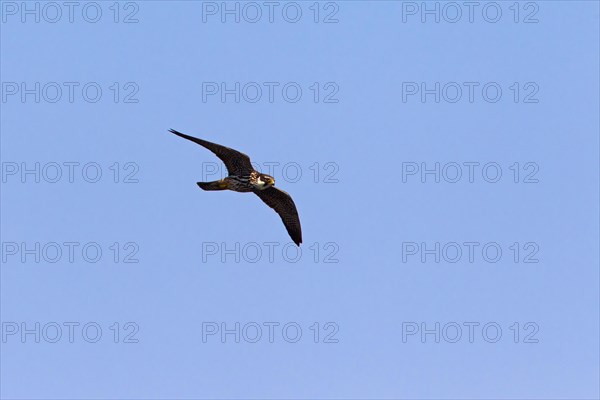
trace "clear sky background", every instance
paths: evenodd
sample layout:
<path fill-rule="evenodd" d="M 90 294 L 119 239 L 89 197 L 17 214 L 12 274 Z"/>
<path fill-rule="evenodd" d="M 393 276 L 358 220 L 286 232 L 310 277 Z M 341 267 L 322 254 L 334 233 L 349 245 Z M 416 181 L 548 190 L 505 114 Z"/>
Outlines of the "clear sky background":
<path fill-rule="evenodd" d="M 469 8 L 436 3 L 441 16 L 423 13 L 422 2 L 298 2 L 302 14 L 296 23 L 296 6 L 275 2 L 271 23 L 268 5 L 239 3 L 240 22 L 222 10 L 222 2 L 167 1 L 76 3 L 70 19 L 68 6 L 28 2 L 29 10 L 39 9 L 39 23 L 16 2 L 3 1 L 1 33 L 2 137 L 1 397 L 26 399 L 147 398 L 448 398 L 591 399 L 599 397 L 599 183 L 599 6 L 595 1 L 560 1 L 477 3 L 470 20 Z M 263 166 L 278 162 L 276 185 L 292 194 L 302 219 L 304 242 L 298 255 L 277 215 L 251 194 L 202 191 L 196 185 L 219 160 L 205 149 L 168 133 L 170 128 L 238 149 Z M 239 94 L 210 94 L 222 84 L 233 90 L 239 81 Z"/>

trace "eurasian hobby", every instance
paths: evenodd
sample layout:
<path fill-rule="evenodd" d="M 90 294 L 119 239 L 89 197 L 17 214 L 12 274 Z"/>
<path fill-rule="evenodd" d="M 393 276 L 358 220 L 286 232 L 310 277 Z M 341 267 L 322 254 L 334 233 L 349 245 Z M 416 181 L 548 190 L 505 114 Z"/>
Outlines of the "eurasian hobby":
<path fill-rule="evenodd" d="M 233 149 L 190 136 L 171 129 L 171 133 L 194 142 L 208 149 L 223 161 L 228 171 L 228 176 L 221 180 L 210 182 L 196 182 L 200 188 L 207 191 L 222 190 L 230 190 L 238 192 L 253 192 L 265 203 L 279 214 L 286 228 L 289 235 L 298 247 L 302 241 L 301 225 L 296 207 L 290 195 L 285 192 L 274 187 L 275 179 L 268 175 L 260 173 L 253 168 L 247 155 Z"/>

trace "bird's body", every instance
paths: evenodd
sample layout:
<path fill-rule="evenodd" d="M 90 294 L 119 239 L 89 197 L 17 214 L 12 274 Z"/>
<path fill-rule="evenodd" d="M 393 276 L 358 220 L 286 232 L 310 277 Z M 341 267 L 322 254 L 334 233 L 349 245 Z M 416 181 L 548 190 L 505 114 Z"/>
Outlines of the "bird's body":
<path fill-rule="evenodd" d="M 228 176 L 221 181 L 225 186 L 228 190 L 245 193 L 246 192 L 252 192 L 256 190 L 254 186 L 251 182 L 251 176 L 242 177 L 232 176 Z"/>
<path fill-rule="evenodd" d="M 274 187 L 275 179 L 270 176 L 254 170 L 248 156 L 236 150 L 187 135 L 171 129 L 170 132 L 201 145 L 214 153 L 224 162 L 228 170 L 229 175 L 222 180 L 210 182 L 197 182 L 198 186 L 204 190 L 211 191 L 228 190 L 245 193 L 253 192 L 270 207 L 274 209 L 280 216 L 292 240 L 299 246 L 302 241 L 301 225 L 295 204 L 289 194 Z"/>
<path fill-rule="evenodd" d="M 230 190 L 240 192 L 252 192 L 255 190 L 263 190 L 269 187 L 268 181 L 263 180 L 260 175 L 257 171 L 253 171 L 248 175 L 239 177 L 234 175 L 226 177 L 223 181 L 227 184 L 227 188 Z"/>
<path fill-rule="evenodd" d="M 257 171 L 252 171 L 250 174 L 242 176 L 230 175 L 221 180 L 212 182 L 198 182 L 198 185 L 205 190 L 228 190 L 245 193 L 250 192 L 254 192 L 257 190 L 265 190 L 274 184 L 269 180 L 270 176 L 258 173 Z M 260 176 L 263 175 L 264 178 Z"/>

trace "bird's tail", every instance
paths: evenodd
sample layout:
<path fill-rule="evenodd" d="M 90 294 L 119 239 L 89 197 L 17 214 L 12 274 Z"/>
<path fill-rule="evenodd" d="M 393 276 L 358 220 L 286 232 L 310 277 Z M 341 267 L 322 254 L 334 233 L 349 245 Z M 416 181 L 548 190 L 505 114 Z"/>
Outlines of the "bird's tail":
<path fill-rule="evenodd" d="M 220 180 L 219 181 L 207 182 L 197 182 L 197 185 L 202 189 L 206 191 L 225 190 L 227 189 L 227 185 L 224 181 Z"/>

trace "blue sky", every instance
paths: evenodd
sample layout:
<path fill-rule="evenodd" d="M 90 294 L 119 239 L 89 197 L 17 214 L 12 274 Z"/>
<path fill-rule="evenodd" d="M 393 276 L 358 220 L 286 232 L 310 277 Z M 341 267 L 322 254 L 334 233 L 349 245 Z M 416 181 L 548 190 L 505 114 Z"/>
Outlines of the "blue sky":
<path fill-rule="evenodd" d="M 419 398 L 593 399 L 599 397 L 599 180 L 599 9 L 597 1 L 568 1 L 475 3 L 362 2 L 235 3 L 182 1 L 106 2 L 73 4 L 3 1 L 1 30 L 2 132 L 1 397 L 6 398 Z M 264 173 L 272 165 L 277 186 L 293 195 L 301 217 L 304 241 L 298 253 L 276 214 L 251 194 L 200 191 L 194 182 L 221 178 L 219 159 L 205 149 L 168 133 L 169 127 L 246 152 Z"/>

